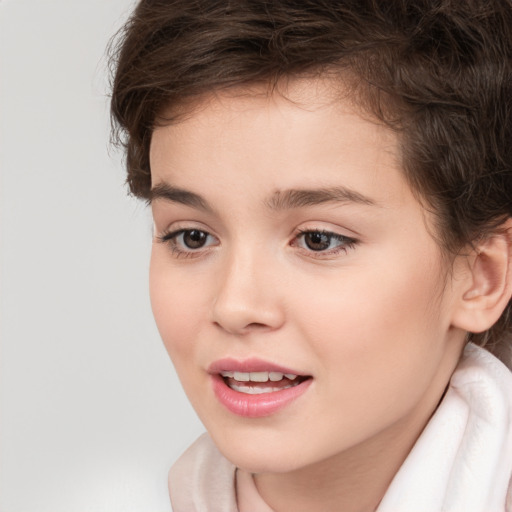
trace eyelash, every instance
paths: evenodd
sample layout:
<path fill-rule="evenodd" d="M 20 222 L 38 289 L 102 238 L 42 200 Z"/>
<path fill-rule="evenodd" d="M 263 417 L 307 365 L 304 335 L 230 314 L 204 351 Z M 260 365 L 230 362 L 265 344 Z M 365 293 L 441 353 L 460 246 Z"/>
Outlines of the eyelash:
<path fill-rule="evenodd" d="M 187 250 L 183 249 L 178 246 L 177 238 L 182 235 L 189 233 L 196 232 L 200 233 L 205 234 L 210 237 L 213 235 L 203 230 L 199 229 L 195 229 L 180 229 L 173 231 L 164 233 L 156 239 L 161 243 L 167 244 L 170 248 L 173 255 L 178 258 L 192 258 L 200 256 L 201 252 L 204 252 L 204 246 L 196 250 L 190 248 Z"/>
<path fill-rule="evenodd" d="M 310 248 L 308 249 L 304 249 L 308 254 L 316 258 L 324 258 L 338 255 L 336 254 L 345 253 L 354 248 L 358 241 L 356 239 L 337 233 L 325 230 L 310 229 L 298 230 L 298 232 L 294 238 L 294 242 L 298 241 L 302 236 L 303 238 L 307 235 L 321 235 L 330 239 L 329 244 L 334 240 L 340 244 L 335 247 L 327 250 L 322 250 L 316 251 Z"/>
<path fill-rule="evenodd" d="M 309 235 L 319 235 L 329 238 L 329 246 L 333 240 L 339 243 L 336 247 L 329 249 L 316 251 L 310 248 L 299 248 L 305 252 L 309 257 L 313 257 L 319 259 L 335 256 L 341 253 L 345 253 L 354 248 L 358 241 L 353 238 L 326 230 L 309 229 L 299 230 L 295 235 L 290 245 L 296 247 L 299 240 Z M 198 229 L 179 229 L 174 231 L 164 233 L 157 237 L 158 242 L 166 244 L 170 247 L 172 254 L 177 258 L 193 258 L 198 257 L 213 244 L 205 246 L 195 249 L 191 248 L 185 249 L 179 247 L 177 238 L 188 233 L 197 232 L 210 237 L 214 236 L 206 231 Z"/>

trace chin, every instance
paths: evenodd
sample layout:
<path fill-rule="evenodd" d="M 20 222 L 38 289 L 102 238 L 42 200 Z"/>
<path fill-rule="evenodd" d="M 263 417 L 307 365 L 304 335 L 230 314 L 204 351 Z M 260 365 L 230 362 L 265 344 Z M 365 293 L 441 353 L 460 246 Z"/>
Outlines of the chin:
<path fill-rule="evenodd" d="M 264 436 L 259 433 L 235 432 L 226 428 L 223 432 L 218 433 L 210 431 L 210 435 L 221 453 L 235 466 L 251 473 L 284 473 L 296 470 L 308 464 L 304 459 L 304 454 L 300 447 L 289 438 L 283 439 L 284 435 L 275 429 L 271 436 Z"/>
<path fill-rule="evenodd" d="M 222 454 L 237 467 L 251 473 L 259 474 L 264 473 L 289 473 L 304 466 L 298 460 L 291 460 L 285 453 L 273 451 L 267 453 L 260 450 L 248 451 L 236 451 L 230 448 L 224 451 L 222 447 L 219 448 Z"/>

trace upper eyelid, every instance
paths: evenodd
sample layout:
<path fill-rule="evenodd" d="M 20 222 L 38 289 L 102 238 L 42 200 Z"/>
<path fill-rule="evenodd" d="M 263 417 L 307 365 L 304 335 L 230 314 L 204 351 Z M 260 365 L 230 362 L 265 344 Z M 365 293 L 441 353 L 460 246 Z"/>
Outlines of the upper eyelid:
<path fill-rule="evenodd" d="M 352 234 L 341 233 L 332 229 L 318 228 L 304 228 L 296 230 L 295 237 L 305 234 L 310 233 L 319 233 L 327 235 L 334 237 L 337 237 L 352 241 L 358 241 L 358 237 Z"/>
<path fill-rule="evenodd" d="M 332 231 L 320 230 L 301 230 L 296 234 L 294 238 L 296 239 L 300 236 L 305 235 L 311 233 L 319 233 L 330 237 L 336 239 L 343 239 L 348 242 L 353 243 L 357 242 L 357 239 L 352 236 L 344 235 L 346 234 L 337 233 Z"/>
<path fill-rule="evenodd" d="M 327 235 L 349 237 L 349 236 L 338 232 L 331 229 L 321 228 L 301 228 L 297 230 L 297 234 L 312 233 L 322 233 Z"/>
<path fill-rule="evenodd" d="M 205 229 L 193 227 L 189 228 L 180 228 L 164 230 L 158 237 L 162 239 L 167 239 L 174 238 L 184 233 L 192 231 L 199 231 L 205 233 L 209 236 L 218 239 L 218 237 Z"/>
<path fill-rule="evenodd" d="M 176 233 L 186 231 L 198 230 L 209 234 L 218 238 L 214 231 L 208 226 L 201 222 L 197 221 L 178 220 L 166 224 L 164 228 L 159 228 L 156 222 L 154 224 L 153 231 L 155 235 L 160 234 L 160 236 L 164 235 L 168 235 L 170 233 Z"/>

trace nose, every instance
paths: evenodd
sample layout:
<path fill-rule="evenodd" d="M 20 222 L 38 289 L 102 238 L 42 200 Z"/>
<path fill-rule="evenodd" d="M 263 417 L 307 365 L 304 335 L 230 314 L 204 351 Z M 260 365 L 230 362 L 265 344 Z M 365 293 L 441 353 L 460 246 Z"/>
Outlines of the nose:
<path fill-rule="evenodd" d="M 212 310 L 213 321 L 218 327 L 231 334 L 243 335 L 256 331 L 272 331 L 281 327 L 285 319 L 282 287 L 274 265 L 263 258 L 259 258 L 248 250 L 243 254 L 239 254 L 227 260 L 218 276 L 218 284 Z"/>

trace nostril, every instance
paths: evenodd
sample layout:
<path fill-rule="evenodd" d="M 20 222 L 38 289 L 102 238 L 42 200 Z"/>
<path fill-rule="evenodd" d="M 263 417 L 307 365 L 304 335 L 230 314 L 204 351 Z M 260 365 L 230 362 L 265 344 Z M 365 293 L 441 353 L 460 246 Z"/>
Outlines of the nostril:
<path fill-rule="evenodd" d="M 262 323 L 260 323 L 255 322 L 248 324 L 246 327 L 246 329 L 258 329 L 265 328 L 269 327 Z"/>
<path fill-rule="evenodd" d="M 269 326 L 263 323 L 256 322 L 252 322 L 242 326 L 235 327 L 231 326 L 229 327 L 221 322 L 215 321 L 214 324 L 218 327 L 229 332 L 236 332 L 240 334 L 245 333 L 252 331 L 257 331 L 269 329 Z"/>

